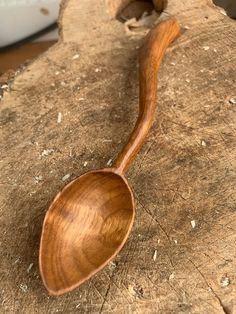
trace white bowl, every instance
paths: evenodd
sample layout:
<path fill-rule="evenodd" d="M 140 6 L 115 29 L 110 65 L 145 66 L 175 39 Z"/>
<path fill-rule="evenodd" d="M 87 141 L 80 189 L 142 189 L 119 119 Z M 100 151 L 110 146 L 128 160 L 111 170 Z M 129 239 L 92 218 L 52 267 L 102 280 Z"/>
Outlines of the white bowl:
<path fill-rule="evenodd" d="M 59 10 L 59 6 L 60 0 L 0 0 L 0 48 L 14 43 L 38 32 L 43 29 L 57 21 Z"/>

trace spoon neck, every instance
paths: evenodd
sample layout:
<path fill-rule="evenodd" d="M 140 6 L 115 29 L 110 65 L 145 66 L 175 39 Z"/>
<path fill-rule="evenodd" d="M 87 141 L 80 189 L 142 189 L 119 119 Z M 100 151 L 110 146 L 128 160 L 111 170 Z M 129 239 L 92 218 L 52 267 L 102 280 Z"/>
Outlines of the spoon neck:
<path fill-rule="evenodd" d="M 170 43 L 176 38 L 180 31 L 180 27 L 178 22 L 174 17 L 161 22 L 152 30 L 151 30 L 146 39 L 144 46 L 140 49 L 139 60 L 139 115 L 137 121 L 128 141 L 124 146 L 114 163 L 113 167 L 116 168 L 118 173 L 124 174 L 140 149 L 153 123 L 154 115 L 156 107 L 157 91 L 157 73 L 165 52 Z"/>

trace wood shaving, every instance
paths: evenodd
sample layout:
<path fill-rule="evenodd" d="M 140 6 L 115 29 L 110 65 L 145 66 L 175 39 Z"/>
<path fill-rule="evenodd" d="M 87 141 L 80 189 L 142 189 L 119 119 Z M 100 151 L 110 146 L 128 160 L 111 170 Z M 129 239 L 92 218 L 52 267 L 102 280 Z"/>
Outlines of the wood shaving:
<path fill-rule="evenodd" d="M 35 176 L 34 178 L 36 183 L 38 183 L 43 180 L 43 178 L 40 174 L 39 176 Z"/>
<path fill-rule="evenodd" d="M 46 149 L 42 151 L 41 156 L 43 156 L 44 157 L 49 155 L 53 153 L 54 151 L 54 149 Z"/>
<path fill-rule="evenodd" d="M 112 142 L 112 140 L 110 139 L 105 139 L 102 141 L 103 143 L 108 142 Z"/>
<path fill-rule="evenodd" d="M 1 84 L 1 89 L 8 89 L 9 86 L 7 84 L 3 84 L 2 86 Z"/>
<path fill-rule="evenodd" d="M 112 164 L 112 159 L 109 159 L 107 163 L 108 166 L 111 166 Z"/>
<path fill-rule="evenodd" d="M 218 11 L 225 16 L 227 16 L 227 14 L 225 10 L 221 9 Z"/>
<path fill-rule="evenodd" d="M 227 276 L 223 276 L 221 279 L 220 283 L 222 287 L 225 287 L 229 285 L 230 284 L 230 280 Z"/>
<path fill-rule="evenodd" d="M 201 140 L 201 145 L 205 147 L 207 146 L 206 142 L 203 140 Z"/>
<path fill-rule="evenodd" d="M 61 123 L 62 119 L 62 113 L 60 112 L 59 111 L 57 119 L 57 123 Z"/>
<path fill-rule="evenodd" d="M 20 258 L 17 258 L 13 263 L 13 264 L 17 264 L 20 260 Z"/>
<path fill-rule="evenodd" d="M 75 60 L 79 58 L 79 54 L 75 54 L 72 58 L 74 60 Z"/>
<path fill-rule="evenodd" d="M 62 181 L 65 181 L 69 179 L 71 175 L 69 174 L 67 174 L 62 177 Z"/>
<path fill-rule="evenodd" d="M 19 286 L 21 290 L 25 293 L 27 292 L 28 288 L 26 284 L 20 284 L 20 286 Z"/>
<path fill-rule="evenodd" d="M 117 266 L 117 263 L 113 261 L 112 260 L 109 264 L 109 266 L 110 270 L 114 270 Z"/>
<path fill-rule="evenodd" d="M 129 285 L 128 288 L 129 291 L 131 295 L 132 295 L 136 298 L 142 298 L 143 296 L 143 292 L 144 294 L 143 288 L 139 286 L 135 286 Z"/>
<path fill-rule="evenodd" d="M 170 273 L 169 280 L 173 280 L 174 278 L 174 273 L 172 273 L 171 275 Z"/>
<path fill-rule="evenodd" d="M 153 260 L 156 261 L 157 255 L 157 250 L 154 250 L 153 256 Z"/>
<path fill-rule="evenodd" d="M 33 266 L 33 263 L 31 263 L 27 269 L 27 272 L 28 274 Z"/>
<path fill-rule="evenodd" d="M 236 104 L 236 97 L 232 97 L 229 99 L 229 103 L 232 104 Z"/>

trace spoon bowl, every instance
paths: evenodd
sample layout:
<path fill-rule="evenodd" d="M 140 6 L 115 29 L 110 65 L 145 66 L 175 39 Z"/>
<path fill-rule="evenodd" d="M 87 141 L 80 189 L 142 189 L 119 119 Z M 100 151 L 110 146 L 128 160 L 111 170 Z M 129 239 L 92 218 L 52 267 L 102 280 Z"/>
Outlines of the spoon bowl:
<path fill-rule="evenodd" d="M 128 236 L 133 224 L 135 208 L 133 194 L 126 180 L 122 175 L 118 174 L 112 169 L 106 169 L 89 172 L 77 178 L 64 187 L 62 191 L 58 193 L 47 212 L 41 239 L 40 262 L 40 267 L 44 283 L 51 295 L 58 295 L 64 293 L 73 289 L 89 278 L 107 264 L 122 247 Z"/>

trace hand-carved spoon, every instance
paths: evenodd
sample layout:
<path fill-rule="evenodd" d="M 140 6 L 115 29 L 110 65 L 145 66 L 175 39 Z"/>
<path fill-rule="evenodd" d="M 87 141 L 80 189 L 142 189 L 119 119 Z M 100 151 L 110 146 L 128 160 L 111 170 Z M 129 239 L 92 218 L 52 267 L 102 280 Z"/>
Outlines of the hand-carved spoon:
<path fill-rule="evenodd" d="M 77 178 L 68 184 L 55 198 L 45 216 L 41 238 L 39 259 L 40 271 L 44 284 L 51 295 L 59 295 L 72 290 L 103 268 L 122 248 L 130 232 L 134 220 L 135 208 L 133 194 L 124 176 L 125 172 L 139 150 L 152 124 L 156 105 L 157 71 L 167 47 L 178 35 L 180 28 L 176 19 L 172 18 L 158 24 L 149 34 L 140 52 L 140 67 L 139 71 L 140 89 L 140 110 L 137 122 L 128 142 L 118 156 L 112 168 L 105 169 L 89 172 Z"/>

